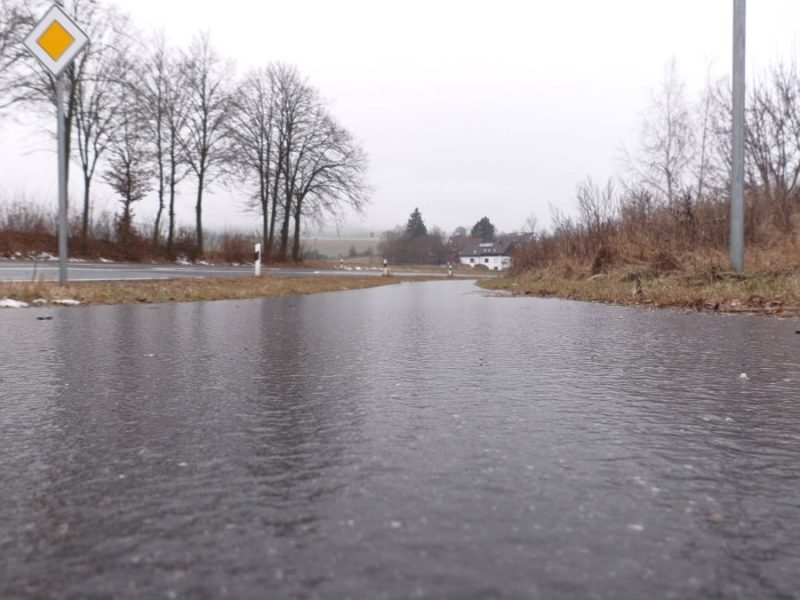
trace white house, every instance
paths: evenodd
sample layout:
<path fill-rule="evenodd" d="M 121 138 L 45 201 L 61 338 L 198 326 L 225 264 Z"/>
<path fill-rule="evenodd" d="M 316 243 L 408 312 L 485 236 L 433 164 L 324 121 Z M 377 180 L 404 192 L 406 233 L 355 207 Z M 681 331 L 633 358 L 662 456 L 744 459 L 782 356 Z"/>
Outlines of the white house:
<path fill-rule="evenodd" d="M 461 264 L 472 267 L 476 267 L 480 265 L 490 270 L 499 271 L 509 269 L 512 264 L 513 241 L 502 241 L 498 242 L 483 242 L 466 246 L 461 250 L 459 258 Z"/>

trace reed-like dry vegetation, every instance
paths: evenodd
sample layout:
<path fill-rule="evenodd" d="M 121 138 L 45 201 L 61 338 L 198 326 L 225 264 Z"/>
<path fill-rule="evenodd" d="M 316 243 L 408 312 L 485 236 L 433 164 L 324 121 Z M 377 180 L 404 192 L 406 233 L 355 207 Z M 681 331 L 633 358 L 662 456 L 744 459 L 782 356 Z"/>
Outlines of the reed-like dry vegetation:
<path fill-rule="evenodd" d="M 626 175 L 616 184 L 597 185 L 589 178 L 577 186 L 575 213 L 555 210 L 550 231 L 533 230 L 528 240 L 518 246 L 511 278 L 485 284 L 522 293 L 563 296 L 579 299 L 738 311 L 786 312 L 800 304 L 798 277 L 800 273 L 800 78 L 796 64 L 776 66 L 752 85 L 748 99 L 746 144 L 745 272 L 733 274 L 728 266 L 730 195 L 730 89 L 724 80 L 709 88 L 698 103 L 689 103 L 673 64 L 668 67 L 662 87 L 654 92 L 653 102 L 643 118 L 639 149 L 626 155 Z"/>

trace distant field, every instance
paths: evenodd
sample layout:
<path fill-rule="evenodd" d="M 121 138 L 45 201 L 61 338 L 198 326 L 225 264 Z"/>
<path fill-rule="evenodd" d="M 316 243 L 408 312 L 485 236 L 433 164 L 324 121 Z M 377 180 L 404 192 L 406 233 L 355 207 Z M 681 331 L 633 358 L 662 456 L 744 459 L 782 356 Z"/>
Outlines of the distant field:
<path fill-rule="evenodd" d="M 377 256 L 377 247 L 379 242 L 379 238 L 361 237 L 346 238 L 303 238 L 303 245 L 304 249 L 309 252 L 316 250 L 323 255 L 332 258 L 348 257 L 351 248 L 355 248 L 355 252 L 361 254 L 370 248 Z"/>

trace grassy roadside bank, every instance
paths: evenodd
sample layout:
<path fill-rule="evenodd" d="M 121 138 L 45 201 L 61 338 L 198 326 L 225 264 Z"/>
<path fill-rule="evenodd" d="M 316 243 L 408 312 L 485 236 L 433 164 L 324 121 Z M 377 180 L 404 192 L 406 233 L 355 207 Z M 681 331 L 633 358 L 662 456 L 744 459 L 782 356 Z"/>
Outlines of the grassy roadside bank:
<path fill-rule="evenodd" d="M 760 314 L 782 316 L 800 316 L 800 271 L 750 273 L 740 276 L 729 273 L 712 272 L 693 274 L 678 272 L 638 277 L 622 271 L 593 276 L 563 275 L 543 271 L 524 273 L 516 276 L 481 281 L 477 284 L 487 290 L 503 290 L 515 295 L 550 297 L 624 305 L 652 306 L 662 308 L 688 309 L 733 314 Z"/>
<path fill-rule="evenodd" d="M 31 304 L 37 301 L 44 305 L 63 299 L 77 300 L 83 305 L 94 305 L 184 302 L 259 298 L 309 294 L 370 288 L 410 281 L 425 281 L 425 277 L 350 277 L 328 276 L 293 278 L 281 278 L 265 276 L 259 278 L 240 278 L 186 279 L 125 282 L 85 282 L 71 284 L 63 288 L 52 282 L 14 283 L 0 283 L 0 299 L 7 298 Z"/>

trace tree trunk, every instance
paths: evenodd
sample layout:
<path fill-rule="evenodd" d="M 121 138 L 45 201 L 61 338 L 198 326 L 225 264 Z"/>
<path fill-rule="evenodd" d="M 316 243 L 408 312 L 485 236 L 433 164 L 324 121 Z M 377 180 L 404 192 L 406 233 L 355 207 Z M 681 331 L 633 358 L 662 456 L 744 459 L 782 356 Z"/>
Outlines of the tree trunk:
<path fill-rule="evenodd" d="M 197 257 L 201 259 L 204 255 L 203 235 L 202 224 L 202 203 L 205 171 L 201 169 L 198 179 L 198 184 L 196 210 L 196 223 Z"/>
<path fill-rule="evenodd" d="M 262 255 L 269 255 L 266 251 L 268 242 L 269 228 L 269 208 L 268 185 L 262 172 L 259 177 L 260 183 L 260 201 L 262 213 Z"/>
<path fill-rule="evenodd" d="M 156 217 L 154 225 L 154 230 L 152 244 L 154 249 L 157 249 L 159 243 L 160 237 L 160 231 L 162 216 L 164 209 L 164 204 L 163 199 L 160 199 L 159 206 Z"/>
<path fill-rule="evenodd" d="M 291 193 L 287 193 L 287 197 L 284 206 L 284 217 L 281 230 L 281 234 L 279 254 L 279 258 L 284 261 L 287 259 L 290 224 L 292 215 L 291 206 Z"/>
<path fill-rule="evenodd" d="M 159 204 L 154 225 L 154 228 L 152 244 L 154 249 L 158 247 L 160 236 L 160 230 L 163 212 L 165 207 L 164 198 L 165 193 L 164 184 L 164 174 L 163 161 L 159 156 L 159 165 L 158 169 L 159 173 L 159 179 L 158 198 Z"/>
<path fill-rule="evenodd" d="M 91 178 L 86 174 L 84 174 L 84 190 L 83 207 L 82 230 L 81 234 L 82 248 L 84 255 L 89 254 L 89 244 L 88 240 L 89 232 L 90 192 Z"/>
<path fill-rule="evenodd" d="M 175 180 L 171 179 L 169 188 L 169 196 L 168 227 L 167 254 L 170 259 L 175 259 L 174 247 L 175 227 L 175 203 L 176 191 L 174 181 Z"/>
<path fill-rule="evenodd" d="M 175 152 L 175 132 L 171 130 L 170 163 L 169 196 L 169 212 L 168 217 L 169 221 L 168 228 L 167 252 L 169 259 L 174 259 L 175 214 L 176 184 L 175 180 L 177 168 Z"/>
<path fill-rule="evenodd" d="M 294 219 L 295 219 L 294 236 L 292 254 L 292 259 L 295 261 L 301 261 L 301 228 L 302 206 L 303 198 L 299 197 L 296 200 Z"/>
<path fill-rule="evenodd" d="M 271 214 L 270 218 L 269 235 L 266 251 L 267 252 L 266 256 L 271 258 L 275 247 L 275 227 L 277 219 L 278 201 L 278 194 L 280 179 L 276 176 L 273 184 Z"/>
<path fill-rule="evenodd" d="M 158 200 L 159 204 L 154 225 L 152 244 L 154 250 L 157 249 L 160 239 L 160 230 L 163 213 L 165 205 L 164 198 L 165 194 L 164 177 L 164 149 L 163 126 L 163 117 L 160 107 L 162 103 L 161 95 L 159 93 L 158 102 L 159 107 L 156 119 L 156 158 L 158 174 Z"/>

